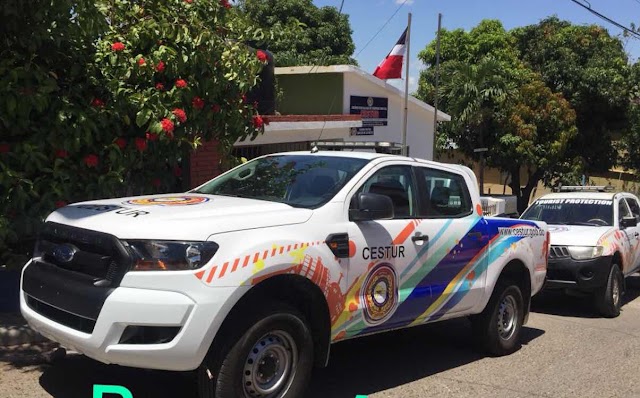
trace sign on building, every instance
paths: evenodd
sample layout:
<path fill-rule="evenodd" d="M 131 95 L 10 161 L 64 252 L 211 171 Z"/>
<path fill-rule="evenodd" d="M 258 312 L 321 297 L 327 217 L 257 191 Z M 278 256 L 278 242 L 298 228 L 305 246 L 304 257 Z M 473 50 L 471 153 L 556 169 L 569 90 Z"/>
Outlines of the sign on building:
<path fill-rule="evenodd" d="M 387 126 L 388 108 L 388 98 L 384 97 L 374 97 L 354 96 L 350 96 L 350 114 L 361 115 L 362 119 L 362 127 L 383 126 Z"/>
<path fill-rule="evenodd" d="M 350 128 L 350 136 L 355 136 L 374 135 L 374 128 L 375 127 L 372 126 L 368 127 L 354 127 Z"/>

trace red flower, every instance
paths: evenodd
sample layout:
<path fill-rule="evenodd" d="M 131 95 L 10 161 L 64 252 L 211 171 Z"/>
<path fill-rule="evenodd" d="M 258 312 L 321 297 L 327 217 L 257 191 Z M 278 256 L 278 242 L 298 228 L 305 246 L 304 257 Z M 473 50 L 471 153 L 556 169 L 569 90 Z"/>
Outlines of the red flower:
<path fill-rule="evenodd" d="M 182 79 L 177 79 L 175 83 L 175 86 L 179 88 L 183 88 L 187 87 L 187 83 L 186 81 Z"/>
<path fill-rule="evenodd" d="M 243 94 L 241 97 L 243 103 L 246 103 L 247 102 L 247 98 L 246 95 Z"/>
<path fill-rule="evenodd" d="M 125 138 L 119 137 L 114 141 L 117 146 L 122 150 L 126 148 L 127 142 Z"/>
<path fill-rule="evenodd" d="M 202 109 L 204 106 L 204 100 L 201 98 L 197 96 L 193 98 L 192 102 L 192 106 L 197 109 Z"/>
<path fill-rule="evenodd" d="M 260 62 L 264 62 L 262 63 L 268 62 L 268 57 L 266 53 L 262 50 L 257 50 L 256 55 Z"/>
<path fill-rule="evenodd" d="M 4 144 L 0 144 L 0 153 L 8 153 L 10 150 L 11 149 L 9 144 L 5 143 Z"/>
<path fill-rule="evenodd" d="M 160 187 L 161 183 L 161 180 L 158 178 L 154 178 L 151 182 L 153 186 L 157 188 Z"/>
<path fill-rule="evenodd" d="M 177 108 L 172 111 L 172 112 L 181 123 L 184 123 L 187 119 L 187 117 L 185 111 L 179 108 Z"/>
<path fill-rule="evenodd" d="M 164 85 L 161 83 L 157 83 L 155 86 L 156 89 L 159 90 L 164 90 Z"/>
<path fill-rule="evenodd" d="M 84 162 L 87 167 L 96 167 L 98 164 L 99 159 L 97 155 L 93 154 L 89 154 L 84 157 Z"/>
<path fill-rule="evenodd" d="M 158 135 L 156 133 L 146 132 L 145 136 L 148 141 L 156 141 L 158 139 Z"/>
<path fill-rule="evenodd" d="M 55 157 L 65 159 L 63 158 L 67 158 L 69 154 L 66 150 L 62 149 L 57 149 L 55 152 Z"/>
<path fill-rule="evenodd" d="M 167 133 L 173 133 L 174 128 L 174 124 L 170 119 L 166 118 L 163 118 L 161 122 L 162 129 Z"/>
<path fill-rule="evenodd" d="M 138 65 L 142 67 L 142 66 L 146 65 L 146 62 L 144 58 L 141 58 L 137 61 Z"/>
<path fill-rule="evenodd" d="M 184 0 L 186 4 L 187 3 L 190 4 L 194 1 L 192 0 Z"/>
<path fill-rule="evenodd" d="M 58 208 L 64 207 L 68 204 L 66 203 L 68 202 L 60 200 L 55 202 L 55 207 Z"/>
<path fill-rule="evenodd" d="M 165 69 L 165 63 L 163 61 L 159 61 L 157 65 L 156 66 L 156 71 L 162 73 Z"/>
<path fill-rule="evenodd" d="M 176 165 L 173 169 L 173 173 L 175 177 L 181 177 L 182 173 L 182 171 L 181 167 Z"/>
<path fill-rule="evenodd" d="M 227 9 L 231 8 L 231 6 L 228 0 L 220 0 L 219 2 L 221 6 Z"/>
<path fill-rule="evenodd" d="M 135 145 L 138 150 L 138 151 L 142 152 L 146 150 L 147 148 L 147 143 L 145 139 L 138 137 L 135 140 Z"/>
<path fill-rule="evenodd" d="M 125 45 L 123 43 L 119 42 L 114 42 L 111 46 L 111 48 L 112 50 L 118 52 L 116 51 L 121 51 L 125 49 Z"/>
<path fill-rule="evenodd" d="M 219 113 L 221 110 L 221 108 L 219 104 L 214 104 L 211 109 L 215 113 Z"/>
<path fill-rule="evenodd" d="M 104 101 L 98 98 L 94 98 L 91 103 L 91 106 L 96 107 L 104 107 L 105 104 Z"/>
<path fill-rule="evenodd" d="M 259 129 L 263 127 L 264 126 L 264 122 L 263 118 L 259 115 L 254 115 L 253 118 L 253 124 L 256 129 Z"/>

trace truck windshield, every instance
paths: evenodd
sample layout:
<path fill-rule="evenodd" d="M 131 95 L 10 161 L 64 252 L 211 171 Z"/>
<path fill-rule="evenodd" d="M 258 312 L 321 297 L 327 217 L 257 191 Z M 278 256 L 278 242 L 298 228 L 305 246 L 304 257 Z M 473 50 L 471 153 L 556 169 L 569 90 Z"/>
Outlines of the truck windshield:
<path fill-rule="evenodd" d="M 212 180 L 193 192 L 206 194 L 230 196 L 280 202 L 296 207 L 315 208 L 329 201 L 369 160 L 355 158 L 309 155 L 277 155 L 256 159 L 245 164 L 226 174 Z"/>
<path fill-rule="evenodd" d="M 548 224 L 602 226 L 613 226 L 613 200 L 587 199 L 540 199 L 533 204 L 520 218 L 524 219 L 537 220 L 546 222 Z"/>

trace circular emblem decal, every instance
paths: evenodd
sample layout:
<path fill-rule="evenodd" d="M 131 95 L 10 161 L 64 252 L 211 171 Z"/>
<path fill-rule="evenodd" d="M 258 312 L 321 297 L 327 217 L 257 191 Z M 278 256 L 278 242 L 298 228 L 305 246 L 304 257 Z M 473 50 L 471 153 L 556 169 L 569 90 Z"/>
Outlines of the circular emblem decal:
<path fill-rule="evenodd" d="M 383 322 L 388 319 L 396 308 L 398 296 L 398 290 L 396 274 L 392 267 L 387 264 L 380 264 L 372 270 L 364 284 L 363 293 L 365 320 L 371 324 L 378 324 Z"/>
<path fill-rule="evenodd" d="M 169 197 L 155 197 L 142 199 L 138 199 L 130 200 L 125 202 L 126 204 L 137 205 L 153 205 L 170 206 L 191 205 L 203 203 L 209 201 L 209 198 L 204 197 L 190 196 L 173 196 Z"/>
<path fill-rule="evenodd" d="M 369 107 L 373 106 L 374 102 L 373 98 L 372 97 L 368 97 L 367 100 L 367 104 Z"/>
<path fill-rule="evenodd" d="M 53 256 L 58 262 L 63 263 L 68 263 L 72 261 L 76 253 L 76 248 L 70 245 L 66 244 L 62 244 L 56 246 L 53 251 Z"/>

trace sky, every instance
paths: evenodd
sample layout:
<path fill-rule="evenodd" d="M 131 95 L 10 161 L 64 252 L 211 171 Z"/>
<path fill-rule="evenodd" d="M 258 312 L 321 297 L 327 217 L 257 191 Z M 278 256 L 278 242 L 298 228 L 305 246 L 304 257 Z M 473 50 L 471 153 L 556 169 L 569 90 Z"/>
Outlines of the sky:
<path fill-rule="evenodd" d="M 435 39 L 437 28 L 438 13 L 442 13 L 442 27 L 451 30 L 459 28 L 469 30 L 477 25 L 482 19 L 499 19 L 507 29 L 534 24 L 547 17 L 555 15 L 561 19 L 580 25 L 597 24 L 607 28 L 612 35 L 622 35 L 622 30 L 599 18 L 570 0 L 439 0 L 344 0 L 342 12 L 348 15 L 353 32 L 352 36 L 356 47 L 354 55 L 361 69 L 372 73 L 379 62 L 387 55 L 406 27 L 408 12 L 412 13 L 410 56 L 409 89 L 411 93 L 416 90 L 419 71 L 425 67 L 417 58 L 418 52 L 425 48 L 428 43 Z M 640 26 L 640 0 L 590 0 L 591 8 L 627 27 L 634 23 Z M 623 38 L 630 61 L 635 63 L 640 57 L 640 39 L 630 38 Z M 339 8 L 343 0 L 312 0 L 316 6 L 333 6 Z M 365 47 L 366 43 L 374 36 L 404 1 L 404 3 L 398 12 L 370 44 Z M 388 80 L 391 84 L 404 88 L 404 80 Z"/>

